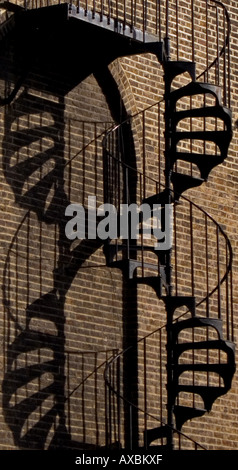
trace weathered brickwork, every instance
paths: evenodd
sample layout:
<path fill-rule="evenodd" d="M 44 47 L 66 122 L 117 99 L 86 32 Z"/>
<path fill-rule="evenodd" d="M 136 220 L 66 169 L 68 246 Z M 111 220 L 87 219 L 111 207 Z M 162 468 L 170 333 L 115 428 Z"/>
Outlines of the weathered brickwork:
<path fill-rule="evenodd" d="M 67 83 L 65 73 L 58 70 L 46 73 L 37 61 L 25 78 L 12 102 L 1 108 L 0 132 L 1 142 L 1 170 L 0 233 L 1 261 L 0 378 L 1 382 L 0 449 L 32 448 L 36 449 L 84 447 L 106 446 L 109 432 L 106 412 L 113 397 L 106 390 L 104 380 L 105 363 L 121 351 L 145 336 L 155 331 L 145 342 L 150 355 L 146 375 L 143 368 L 145 341 L 138 343 L 139 378 L 137 404 L 143 410 L 145 397 L 144 381 L 147 380 L 147 413 L 166 420 L 166 392 L 162 398 L 156 373 L 161 360 L 165 361 L 166 350 L 158 348 L 161 335 L 165 345 L 165 330 L 156 331 L 167 323 L 164 302 L 158 299 L 153 288 L 145 285 L 130 288 L 120 270 L 106 266 L 103 244 L 100 240 L 68 241 L 63 233 L 67 219 L 64 213 L 69 203 L 87 205 L 88 196 L 96 196 L 98 205 L 104 203 L 104 188 L 102 143 L 106 130 L 132 116 L 129 127 L 133 140 L 133 146 L 128 145 L 128 163 L 143 173 L 143 157 L 146 153 L 147 194 L 155 193 L 156 182 L 163 184 L 164 114 L 163 98 L 164 94 L 163 70 L 154 53 L 145 53 L 116 58 L 110 63 L 89 71 L 74 84 Z M 236 288 L 238 279 L 237 202 L 238 169 L 237 162 L 237 72 L 238 10 L 235 0 L 223 2 L 228 6 L 231 19 L 231 106 L 233 113 L 233 137 L 227 160 L 213 169 L 206 183 L 186 194 L 216 220 L 229 236 L 233 250 L 234 339 L 236 343 L 238 329 L 236 309 L 238 305 Z M 216 400 L 211 412 L 186 423 L 182 432 L 209 449 L 238 449 L 238 382 L 236 373 L 230 392 Z M 189 228 L 185 228 L 190 206 L 185 202 L 177 209 L 181 223 L 177 252 L 178 283 L 184 296 L 191 292 L 191 275 L 186 263 L 190 256 Z M 201 299 L 206 293 L 204 266 L 204 235 L 202 214 L 195 210 L 194 248 L 196 296 Z M 1 96 L 7 96 L 13 89 L 17 73 L 12 64 L 14 40 L 11 35 L 1 45 L 1 55 L 5 72 L 1 74 Z M 178 42 L 172 40 L 171 59 L 191 60 L 188 6 L 185 1 L 179 23 L 184 22 L 184 34 L 180 34 Z M 207 66 L 203 53 L 206 26 L 201 13 L 199 36 L 195 41 L 198 74 Z M 211 253 L 209 282 L 212 288 L 216 278 L 215 232 L 209 231 Z M 174 87 L 190 82 L 188 74 L 175 80 Z M 148 28 L 154 29 L 153 4 L 148 15 Z M 221 242 L 222 269 L 226 266 L 225 249 Z M 211 42 L 217 33 L 210 28 L 211 57 L 215 54 Z M 176 31 L 176 11 L 171 18 L 173 36 Z M 160 379 L 165 388 L 167 372 L 163 370 Z M 158 425 L 151 417 L 147 419 L 148 428 Z M 136 14 L 142 24 L 142 13 L 138 7 Z M 126 390 L 127 399 L 133 400 L 132 392 Z M 155 264 L 155 258 L 150 253 L 147 257 Z M 222 306 L 227 300 L 222 290 Z M 184 440 L 184 448 L 190 448 L 190 443 Z M 198 18 L 204 1 L 196 11 Z M 163 416 L 158 416 L 158 409 L 163 409 Z M 195 129 L 202 125 L 198 120 Z M 212 299 L 210 309 L 215 309 Z M 142 417 L 138 423 L 143 428 Z M 142 144 L 142 133 L 146 134 Z M 176 51 L 179 44 L 179 57 Z"/>

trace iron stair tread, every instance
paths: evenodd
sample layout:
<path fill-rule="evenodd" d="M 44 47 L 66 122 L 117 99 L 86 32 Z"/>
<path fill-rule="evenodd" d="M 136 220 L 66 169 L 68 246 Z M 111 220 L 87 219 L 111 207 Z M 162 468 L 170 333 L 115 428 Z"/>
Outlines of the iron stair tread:
<path fill-rule="evenodd" d="M 215 105 L 217 106 L 206 106 L 195 108 L 191 108 L 186 110 L 176 111 L 174 112 L 172 117 L 173 121 L 173 123 L 177 123 L 182 120 L 186 118 L 195 117 L 216 117 L 221 119 L 226 123 L 227 127 L 231 128 L 231 110 L 228 108 L 224 106 L 220 105 Z"/>
<path fill-rule="evenodd" d="M 206 326 L 210 326 L 216 329 L 219 335 L 220 339 L 224 339 L 222 337 L 222 323 L 223 323 L 221 319 L 215 319 L 207 317 L 201 317 L 195 316 L 193 317 L 185 320 L 181 320 L 177 322 L 173 323 L 172 328 L 173 331 L 176 335 L 177 336 L 179 332 L 183 330 L 183 329 L 199 327 Z"/>
<path fill-rule="evenodd" d="M 184 423 L 189 420 L 194 418 L 203 416 L 207 411 L 206 409 L 202 408 L 185 406 L 181 405 L 174 405 L 173 410 L 173 412 L 175 416 L 176 424 L 176 428 L 180 431 Z"/>
<path fill-rule="evenodd" d="M 174 195 L 175 200 L 178 201 L 179 198 L 182 193 L 191 188 L 200 186 L 205 180 L 202 178 L 194 177 L 190 175 L 182 173 L 172 171 L 171 176 L 171 181 L 173 185 Z"/>
<path fill-rule="evenodd" d="M 230 353 L 232 358 L 234 356 L 235 344 L 227 340 L 217 339 L 219 340 L 209 340 L 193 342 L 188 342 L 177 344 L 174 345 L 174 350 L 175 350 L 177 354 L 181 354 L 183 352 L 187 350 L 200 349 L 219 349 L 224 351 Z"/>
<path fill-rule="evenodd" d="M 196 62 L 192 61 L 180 60 L 175 61 L 169 60 L 170 61 L 165 61 L 164 66 L 165 73 L 167 79 L 168 77 L 171 83 L 175 77 L 186 72 L 188 72 L 194 82 L 196 79 Z"/>
<path fill-rule="evenodd" d="M 171 175 L 171 178 L 172 182 L 173 182 L 180 179 L 181 180 L 194 181 L 194 183 L 195 185 L 199 183 L 200 185 L 203 181 L 203 179 L 201 178 L 194 177 L 194 176 L 182 173 L 173 171 Z"/>
<path fill-rule="evenodd" d="M 160 439 L 167 438 L 170 431 L 169 427 L 165 425 L 161 425 L 163 426 L 154 427 L 156 428 L 147 429 L 144 431 L 144 435 L 145 441 L 147 445 L 150 445 L 150 443 L 158 439 Z"/>
<path fill-rule="evenodd" d="M 171 132 L 172 136 L 172 138 L 178 142 L 180 140 L 188 139 L 208 141 L 216 142 L 220 139 L 222 139 L 226 138 L 231 135 L 231 134 L 230 130 L 216 130 L 212 131 L 181 131 Z"/>
<path fill-rule="evenodd" d="M 181 392 L 196 394 L 200 395 L 203 400 L 205 409 L 208 411 L 212 410 L 211 409 L 213 404 L 217 398 L 225 394 L 226 394 L 230 387 L 224 386 L 216 386 L 194 385 L 190 385 L 174 384 L 174 391 L 177 395 Z"/>
<path fill-rule="evenodd" d="M 211 385 L 213 386 L 201 385 L 192 385 L 178 384 L 177 387 L 178 392 L 188 392 L 197 393 L 203 396 L 204 394 L 217 395 L 217 397 L 226 393 L 227 389 L 226 387 L 222 386 L 217 386 Z"/>
<path fill-rule="evenodd" d="M 195 364 L 179 364 L 173 365 L 173 369 L 179 371 L 177 372 L 181 373 L 185 371 L 200 371 L 211 372 L 215 372 L 222 376 L 227 375 L 228 371 L 234 367 L 228 363 L 216 363 L 212 364 L 212 363 L 208 364 L 202 363 L 197 363 Z"/>
<path fill-rule="evenodd" d="M 200 82 L 193 81 L 183 87 L 181 87 L 175 90 L 170 93 L 170 102 L 174 104 L 181 98 L 185 96 L 191 96 L 201 94 L 212 94 L 216 99 L 218 104 L 220 104 L 221 96 L 221 87 L 210 83 Z"/>
<path fill-rule="evenodd" d="M 163 296 L 162 299 L 165 303 L 166 307 L 169 311 L 172 317 L 177 308 L 184 306 L 188 308 L 194 318 L 195 313 L 196 304 L 196 300 L 195 296 L 181 296 L 175 295 L 177 296 Z M 177 324 L 177 323 L 173 323 L 172 325 L 172 329 L 174 329 Z M 180 324 L 182 321 L 178 323 Z"/>
<path fill-rule="evenodd" d="M 204 154 L 184 152 L 179 152 L 171 152 L 171 159 L 173 163 L 180 160 L 196 164 L 200 172 L 200 175 L 203 180 L 207 180 L 209 174 L 213 168 L 220 164 L 224 162 L 226 155 L 213 154 Z"/>
<path fill-rule="evenodd" d="M 146 203 L 150 205 L 152 208 L 153 204 L 159 204 L 163 205 L 167 203 L 168 203 L 169 197 L 169 192 L 168 190 L 164 190 L 160 192 L 151 196 L 147 197 L 142 200 L 142 204 Z"/>

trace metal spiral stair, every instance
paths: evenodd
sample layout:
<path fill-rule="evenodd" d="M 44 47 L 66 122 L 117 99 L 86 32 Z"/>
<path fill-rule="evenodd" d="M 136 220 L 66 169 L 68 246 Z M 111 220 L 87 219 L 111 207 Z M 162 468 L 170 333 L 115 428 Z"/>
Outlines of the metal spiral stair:
<path fill-rule="evenodd" d="M 173 413 L 178 431 L 189 420 L 201 416 L 210 411 L 215 401 L 230 390 L 233 376 L 235 371 L 235 349 L 233 338 L 226 338 L 223 333 L 224 323 L 220 310 L 217 318 L 210 317 L 208 311 L 204 317 L 196 312 L 197 301 L 195 296 L 175 295 L 171 292 L 171 279 L 166 274 L 170 269 L 168 253 L 157 250 L 155 253 L 158 258 L 159 272 L 157 276 L 136 275 L 137 267 L 142 267 L 143 262 L 135 259 L 131 254 L 149 251 L 153 252 L 153 247 L 143 246 L 139 244 L 135 246 L 129 241 L 124 259 L 114 260 L 116 253 L 123 252 L 123 246 L 106 244 L 105 249 L 106 258 L 109 266 L 122 269 L 126 277 L 136 284 L 146 284 L 153 287 L 158 297 L 164 300 L 166 308 L 168 321 L 167 325 L 168 375 L 167 381 L 169 417 L 169 423 L 171 427 Z M 200 186 L 206 181 L 213 168 L 222 163 L 227 158 L 229 145 L 232 137 L 231 110 L 222 104 L 222 88 L 216 84 L 196 81 L 195 62 L 170 61 L 166 60 L 163 64 L 164 68 L 165 94 L 165 153 L 166 165 L 165 170 L 166 188 L 155 194 L 145 198 L 140 202 L 150 204 L 152 209 L 153 204 L 161 204 L 163 209 L 165 203 L 183 203 L 181 197 L 185 191 Z M 211 329 L 215 334 L 216 338 L 210 339 L 208 333 L 205 340 L 195 341 L 180 341 L 180 335 L 188 329 L 192 330 L 193 339 L 201 329 Z M 221 363 L 220 359 L 211 363 L 201 362 L 194 362 L 193 358 L 197 349 L 208 356 L 210 351 L 217 350 L 219 358 L 222 352 L 225 356 L 225 360 Z M 163 426 L 145 431 L 145 440 L 148 445 L 157 440 L 169 436 L 168 428 Z M 191 97 L 203 96 L 203 106 L 187 108 L 186 110 L 177 109 L 177 102 L 183 98 L 189 98 L 192 104 Z M 197 130 L 179 130 L 179 124 L 185 119 L 203 118 L 204 128 Z M 192 81 L 188 84 L 173 91 L 171 87 L 172 82 L 176 77 L 188 71 Z M 194 398 L 190 406 L 179 403 L 179 398 L 182 393 L 201 396 L 203 406 L 196 405 Z M 183 151 L 179 144 L 186 139 L 189 143 L 188 147 L 192 148 L 192 143 L 197 140 L 204 142 L 204 153 L 191 150 Z M 193 169 L 189 172 L 182 172 L 177 169 L 177 161 L 186 162 L 196 166 L 201 175 L 193 176 Z M 185 305 L 191 318 L 176 320 L 176 310 Z M 206 123 L 209 118 L 222 121 L 222 127 L 210 130 Z M 193 379 L 196 373 L 205 373 L 207 377 L 207 383 L 201 385 Z M 214 386 L 208 377 L 213 373 L 220 378 Z M 183 373 L 189 373 L 189 379 L 184 383 L 179 382 Z M 207 142 L 215 144 L 215 150 L 209 151 L 205 149 Z M 182 354 L 190 351 L 190 356 L 180 361 Z M 207 104 L 207 96 L 213 97 L 212 105 Z M 164 287 L 167 295 L 162 295 L 162 286 Z M 145 262 L 143 268 L 152 267 Z"/>
<path fill-rule="evenodd" d="M 217 317 L 210 317 L 205 305 L 211 295 L 219 290 L 219 286 L 227 280 L 230 270 L 229 263 L 225 274 L 203 300 L 204 316 L 197 312 L 198 303 L 195 295 L 177 295 L 170 292 L 171 283 L 168 277 L 168 252 L 154 250 L 153 246 L 135 244 L 119 245 L 107 243 L 104 250 L 108 266 L 122 269 L 131 284 L 146 284 L 153 288 L 158 298 L 163 300 L 168 314 L 168 330 L 170 361 L 170 376 L 167 385 L 170 391 L 171 409 L 175 417 L 176 429 L 180 430 L 187 420 L 202 416 L 210 410 L 215 400 L 229 391 L 235 370 L 235 357 L 232 330 L 228 335 L 224 334 L 224 323 L 220 308 Z M 212 170 L 226 159 L 232 135 L 231 124 L 231 113 L 228 107 L 223 104 L 221 86 L 211 83 L 207 83 L 196 80 L 195 62 L 181 61 L 169 61 L 166 49 L 162 42 L 148 36 L 141 36 L 136 29 L 128 28 L 113 21 L 112 33 L 131 39 L 128 54 L 149 51 L 156 51 L 157 57 L 164 67 L 166 108 L 165 117 L 166 126 L 165 130 L 167 169 L 168 179 L 163 189 L 143 198 L 140 202 L 165 204 L 171 202 L 176 207 L 177 203 L 183 204 L 185 191 L 203 185 Z M 64 377 L 60 376 L 54 360 L 44 363 L 42 367 L 28 367 L 26 379 L 22 379 L 22 369 L 16 372 L 12 366 L 18 354 L 33 351 L 36 338 L 40 348 L 52 343 L 52 353 L 56 356 L 63 343 L 59 337 L 59 344 L 47 334 L 29 333 L 27 327 L 8 347 L 8 368 L 3 385 L 3 392 L 6 400 L 5 407 L 8 411 L 6 419 L 15 437 L 16 443 L 26 447 L 39 447 L 38 432 L 33 426 L 23 438 L 20 434 L 24 419 L 12 427 L 12 418 L 17 408 L 26 409 L 26 414 L 30 414 L 40 402 L 53 393 L 57 393 L 59 387 L 62 394 Z M 37 191 L 29 191 L 21 198 L 21 192 L 25 181 L 33 173 L 37 159 L 25 161 L 11 168 L 7 178 L 11 185 L 17 175 L 18 185 L 13 188 L 20 206 L 29 208 L 29 201 L 34 205 L 30 208 L 36 212 L 39 220 L 51 221 L 45 212 L 45 201 L 52 185 L 52 174 L 47 175 L 38 185 L 39 192 L 45 195 L 42 201 L 42 206 L 35 208 L 32 193 Z M 50 371 L 55 379 L 52 384 L 11 409 L 8 402 L 16 389 L 23 383 L 27 384 L 28 379 L 36 378 L 46 371 Z M 223 124 L 223 129 L 207 130 L 178 130 L 182 120 L 195 118 L 207 119 L 212 118 L 219 119 Z M 205 386 L 193 383 L 180 384 L 180 378 L 184 372 L 204 372 L 208 375 L 215 372 L 222 380 L 215 386 L 209 383 Z M 57 303 L 56 290 L 44 297 L 26 312 L 26 321 L 28 325 L 31 315 L 46 319 L 49 303 Z M 197 153 L 192 151 L 181 151 L 180 144 L 183 140 L 210 142 L 216 144 L 216 152 Z M 191 358 L 196 350 L 210 351 L 215 350 L 226 355 L 226 361 L 209 363 L 194 363 Z M 194 336 L 201 328 L 213 330 L 218 337 L 201 341 L 180 342 L 180 335 L 188 329 L 192 330 Z M 167 438 L 172 429 L 170 424 L 145 430 L 145 441 L 148 446 L 158 439 Z M 105 28 L 110 29 L 110 20 L 105 22 L 103 16 L 93 17 L 71 7 L 69 15 L 90 23 L 97 22 Z M 204 97 L 204 106 L 185 110 L 177 109 L 178 100 L 199 96 Z M 60 401 L 42 419 L 41 428 L 46 437 L 62 403 Z M 145 252 L 155 254 L 158 266 L 157 274 L 143 276 L 143 270 L 154 268 L 154 264 L 138 259 L 137 255 Z M 183 393 L 201 396 L 204 406 L 199 407 L 194 404 L 187 406 L 179 404 L 179 397 Z M 174 79 L 188 71 L 192 82 L 174 91 L 170 89 Z M 186 162 L 197 167 L 201 175 L 195 177 L 192 172 L 183 173 L 176 168 L 179 161 Z M 186 306 L 189 318 L 183 319 L 176 317 L 176 312 L 181 306 Z M 206 101 L 207 96 L 214 97 L 215 104 L 207 106 Z M 123 55 L 128 44 L 115 52 L 116 56 Z M 187 352 L 192 352 L 186 361 L 180 361 L 182 355 Z M 106 158 L 111 159 L 111 153 L 104 149 Z M 60 425 L 64 426 L 64 415 L 63 410 Z M 8 21 L 14 28 L 14 21 L 12 16 Z M 142 268 L 142 275 L 137 275 L 137 268 Z M 115 260 L 121 250 L 123 257 Z M 47 162 L 49 157 L 46 152 L 44 157 Z M 127 167 L 120 161 L 124 171 Z M 16 379 L 12 386 L 13 375 Z"/>

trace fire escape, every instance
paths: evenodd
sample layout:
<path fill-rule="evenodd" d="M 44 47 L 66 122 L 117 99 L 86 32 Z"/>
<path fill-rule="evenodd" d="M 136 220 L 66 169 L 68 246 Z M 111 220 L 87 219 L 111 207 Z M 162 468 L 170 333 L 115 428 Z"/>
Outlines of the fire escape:
<path fill-rule="evenodd" d="M 105 373 L 106 393 L 106 446 L 133 448 L 159 445 L 168 449 L 179 448 L 183 436 L 182 427 L 190 420 L 201 417 L 212 409 L 213 403 L 230 390 L 235 368 L 235 353 L 233 331 L 232 290 L 232 254 L 230 242 L 222 228 L 205 210 L 184 195 L 187 190 L 203 185 L 214 168 L 226 160 L 232 135 L 232 126 L 230 106 L 230 56 L 229 45 L 230 25 L 227 11 L 220 1 L 192 0 L 189 8 L 189 53 L 183 53 L 183 33 L 179 28 L 180 0 L 160 2 L 151 8 L 155 27 L 151 26 L 149 8 L 146 1 L 136 8 L 136 2 L 131 2 L 127 8 L 116 1 L 98 6 L 93 2 L 91 6 L 80 2 L 33 9 L 17 7 L 6 1 L 2 7 L 13 13 L 1 26 L 2 37 L 15 27 L 15 17 L 17 27 L 33 25 L 40 29 L 46 18 L 50 22 L 55 15 L 87 34 L 96 33 L 100 39 L 98 47 L 88 46 L 96 60 L 102 60 L 102 50 L 108 46 L 107 64 L 117 57 L 148 52 L 155 54 L 164 71 L 164 99 L 118 125 L 106 134 L 103 143 L 104 173 L 104 200 L 119 208 L 120 204 L 143 203 L 160 205 L 162 221 L 166 203 L 173 208 L 173 246 L 166 249 L 155 249 L 154 243 L 145 239 L 141 229 L 139 240 L 108 240 L 104 247 L 107 266 L 122 270 L 128 290 L 132 292 L 144 285 L 153 289 L 154 295 L 166 311 L 165 325 L 141 339 L 135 338 L 133 343 L 129 344 L 129 335 L 125 343 L 126 348 L 107 362 Z M 15 441 L 19 445 L 21 424 L 11 426 L 12 417 L 16 410 L 9 402 L 16 390 L 11 383 L 12 376 L 16 373 L 12 365 L 18 354 L 33 349 L 33 337 L 27 340 L 27 332 L 22 332 L 7 344 L 7 369 L 3 386 L 6 419 L 14 435 Z M 159 128 L 154 160 L 158 161 L 159 178 L 152 178 L 147 171 L 147 134 L 150 110 Z M 142 137 L 140 142 L 142 170 L 130 164 L 128 153 L 128 126 L 138 123 Z M 202 67 L 200 58 L 197 72 L 196 49 L 199 44 L 196 25 L 196 13 L 203 15 L 205 50 Z M 157 409 L 153 409 L 149 387 L 155 379 L 159 398 Z M 158 361 L 156 371 L 150 371 L 150 340 L 155 348 Z M 20 445 L 31 448 L 30 440 L 37 441 L 37 429 L 32 429 Z M 31 316 L 45 314 L 44 310 L 55 298 L 49 296 L 40 313 L 31 309 Z M 48 370 L 52 369 L 59 387 L 63 386 L 55 371 L 55 364 L 48 362 Z M 181 236 L 187 240 L 187 254 L 180 247 Z M 214 35 L 211 49 L 208 29 L 212 25 Z M 9 99 L 13 99 L 21 85 L 20 80 Z M 141 385 L 142 398 L 138 398 L 138 380 Z M 198 284 L 199 270 L 203 272 L 201 277 L 203 285 Z M 15 382 L 15 388 L 23 379 L 19 375 Z M 29 404 L 26 400 L 23 404 L 26 410 Z M 47 416 L 43 424 L 48 429 Z M 37 371 L 32 369 L 32 374 L 37 377 Z M 59 401 L 58 406 L 63 408 L 63 403 Z M 22 335 L 27 341 L 21 343 Z"/>

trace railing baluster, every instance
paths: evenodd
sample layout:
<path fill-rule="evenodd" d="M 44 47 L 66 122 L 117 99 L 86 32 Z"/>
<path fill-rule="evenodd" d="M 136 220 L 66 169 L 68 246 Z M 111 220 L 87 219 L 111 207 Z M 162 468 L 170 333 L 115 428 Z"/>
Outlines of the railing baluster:
<path fill-rule="evenodd" d="M 208 234 L 208 227 L 207 214 L 205 214 L 205 251 L 206 267 L 205 265 L 206 273 L 206 316 L 209 317 L 209 310 L 210 306 L 209 303 L 209 262 L 208 243 L 208 239 L 209 241 Z"/>
<path fill-rule="evenodd" d="M 144 371 L 144 430 L 146 434 L 147 428 L 147 362 L 146 343 L 146 336 L 143 341 L 143 353 Z M 147 448 L 147 441 L 145 444 Z"/>
<path fill-rule="evenodd" d="M 221 283 L 220 268 L 220 252 L 219 235 L 219 231 L 217 226 L 216 232 L 217 242 L 216 240 L 217 254 L 217 278 L 218 288 L 217 292 L 218 300 L 218 318 L 221 319 L 221 288 L 220 281 Z"/>
<path fill-rule="evenodd" d="M 224 99 L 224 104 L 226 107 L 227 103 L 227 57 L 226 59 L 227 53 L 226 49 L 225 47 L 224 56 L 224 74 L 223 81 Z M 226 23 L 225 10 L 223 10 L 223 25 L 224 43 L 225 45 L 226 29 Z"/>
<path fill-rule="evenodd" d="M 120 405 L 121 401 L 120 397 L 121 391 L 121 377 L 120 375 L 121 373 L 120 361 L 121 359 L 120 355 L 117 359 L 117 414 L 118 420 L 117 418 L 118 430 L 118 438 L 119 446 L 121 443 L 121 407 Z"/>

